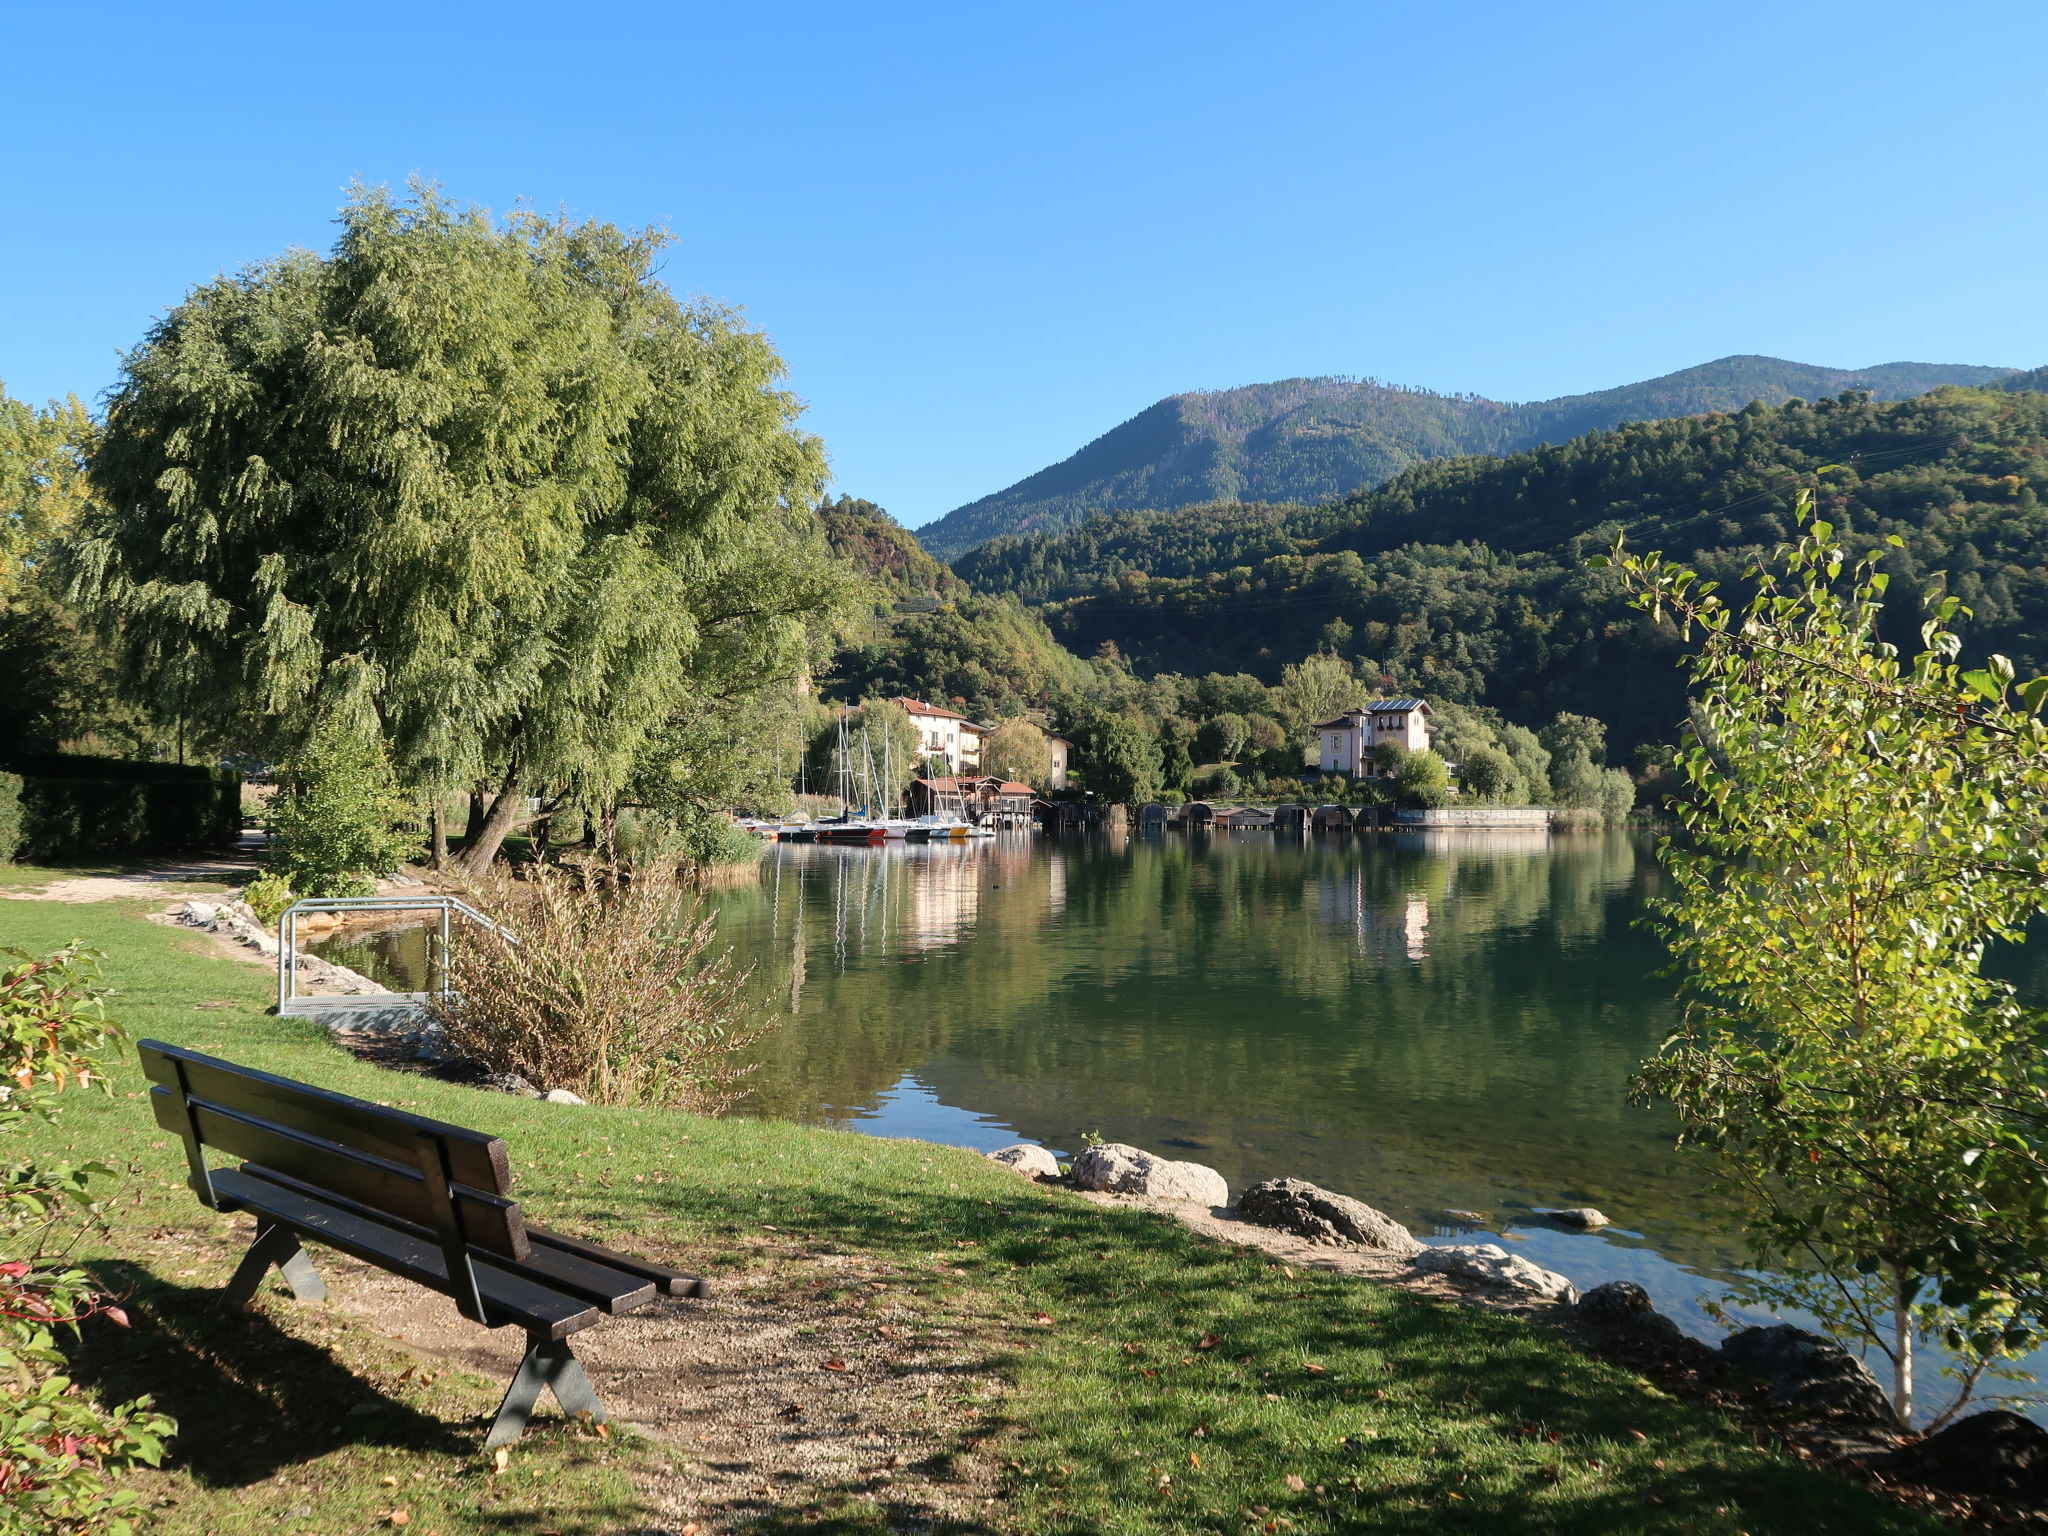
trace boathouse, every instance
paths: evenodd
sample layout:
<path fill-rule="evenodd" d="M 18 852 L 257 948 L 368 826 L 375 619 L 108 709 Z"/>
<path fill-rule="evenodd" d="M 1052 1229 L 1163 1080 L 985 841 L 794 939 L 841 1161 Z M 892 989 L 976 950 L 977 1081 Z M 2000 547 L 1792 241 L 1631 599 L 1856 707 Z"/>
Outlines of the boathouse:
<path fill-rule="evenodd" d="M 1309 807 L 1299 804 L 1283 804 L 1276 807 L 1273 812 L 1273 826 L 1276 831 L 1300 832 L 1306 829 L 1309 815 Z"/>
<path fill-rule="evenodd" d="M 1215 820 L 1215 812 L 1211 805 L 1205 802 L 1191 801 L 1182 807 L 1179 823 L 1185 828 L 1209 828 Z"/>
<path fill-rule="evenodd" d="M 1348 831 L 1354 825 L 1351 811 L 1342 805 L 1325 804 L 1315 807 L 1311 817 L 1311 824 L 1315 830 Z"/>
<path fill-rule="evenodd" d="M 908 795 L 911 816 L 956 814 L 977 825 L 1028 826 L 1032 823 L 1033 793 L 1030 786 L 992 776 L 920 778 L 913 780 Z"/>

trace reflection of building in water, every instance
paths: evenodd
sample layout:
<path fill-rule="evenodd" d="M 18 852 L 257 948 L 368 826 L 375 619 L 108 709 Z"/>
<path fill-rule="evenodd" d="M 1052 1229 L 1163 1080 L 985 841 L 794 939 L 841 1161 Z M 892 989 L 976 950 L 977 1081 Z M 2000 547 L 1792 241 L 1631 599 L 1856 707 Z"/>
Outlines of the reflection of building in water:
<path fill-rule="evenodd" d="M 1470 828 L 1400 830 L 1393 833 L 1388 845 L 1398 850 L 1453 856 L 1480 854 L 1488 855 L 1547 856 L 1552 852 L 1551 835 L 1547 825 L 1488 829 Z"/>
<path fill-rule="evenodd" d="M 979 904 L 981 875 L 972 845 L 925 845 L 926 855 L 894 860 L 907 887 L 907 902 L 901 934 L 905 947 L 924 951 L 953 943 L 973 925 Z"/>
<path fill-rule="evenodd" d="M 1406 902 L 1402 924 L 1402 933 L 1407 957 L 1412 960 L 1426 959 L 1429 917 L 1429 903 L 1425 897 L 1411 893 Z"/>

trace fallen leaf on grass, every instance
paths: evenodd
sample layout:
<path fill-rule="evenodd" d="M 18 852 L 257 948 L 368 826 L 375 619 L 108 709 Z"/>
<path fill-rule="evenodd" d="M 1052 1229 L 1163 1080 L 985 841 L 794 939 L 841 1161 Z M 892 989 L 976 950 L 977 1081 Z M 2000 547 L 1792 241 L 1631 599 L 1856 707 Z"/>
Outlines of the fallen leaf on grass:
<path fill-rule="evenodd" d="M 386 1476 L 379 1480 L 382 1486 L 393 1487 L 399 1485 L 399 1479 L 395 1476 Z"/>
<path fill-rule="evenodd" d="M 394 1527 L 402 1527 L 409 1524 L 410 1520 L 409 1512 L 403 1508 L 398 1508 L 390 1511 L 387 1516 L 387 1523 Z"/>
<path fill-rule="evenodd" d="M 833 1359 L 822 1363 L 822 1368 L 829 1371 L 844 1372 L 848 1369 L 846 1362 L 839 1359 Z"/>
<path fill-rule="evenodd" d="M 1034 1324 L 1045 1326 L 1052 1326 L 1055 1320 L 1048 1314 L 1043 1312 L 1033 1313 L 1031 1320 Z"/>
<path fill-rule="evenodd" d="M 494 1450 L 492 1458 L 494 1473 L 501 1473 L 505 1471 L 509 1463 L 511 1453 L 509 1447 L 501 1446 Z"/>
<path fill-rule="evenodd" d="M 1218 1336 L 1211 1333 L 1206 1333 L 1201 1336 L 1196 1346 L 1198 1350 L 1203 1351 L 1213 1350 L 1221 1341 Z"/>
<path fill-rule="evenodd" d="M 1307 1373 L 1313 1376 L 1320 1376 L 1326 1374 L 1326 1368 L 1319 1364 L 1310 1363 L 1305 1366 Z"/>
<path fill-rule="evenodd" d="M 1289 1489 L 1296 1492 L 1306 1491 L 1306 1482 L 1298 1475 L 1290 1474 L 1285 1477 L 1284 1482 Z"/>

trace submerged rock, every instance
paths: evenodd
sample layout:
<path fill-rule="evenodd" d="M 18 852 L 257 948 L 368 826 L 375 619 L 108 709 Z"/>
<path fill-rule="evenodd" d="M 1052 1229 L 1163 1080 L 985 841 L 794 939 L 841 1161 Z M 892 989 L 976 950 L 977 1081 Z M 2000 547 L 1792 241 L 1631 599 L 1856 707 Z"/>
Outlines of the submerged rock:
<path fill-rule="evenodd" d="M 1240 1213 L 1251 1222 L 1292 1232 L 1317 1243 L 1377 1250 L 1407 1258 L 1421 1251 L 1423 1245 L 1403 1226 L 1385 1214 L 1353 1198 L 1331 1192 L 1300 1179 L 1284 1178 L 1263 1181 L 1246 1190 L 1237 1202 Z"/>
<path fill-rule="evenodd" d="M 1783 1324 L 1740 1330 L 1722 1343 L 1719 1353 L 1726 1364 L 1739 1371 L 1763 1378 L 1770 1385 L 1769 1401 L 1787 1406 L 1811 1409 L 1898 1428 L 1897 1412 L 1868 1368 L 1845 1348 L 1806 1330 Z"/>
<path fill-rule="evenodd" d="M 2039 1495 L 2048 1491 L 2048 1431 L 2018 1414 L 1996 1408 L 1963 1418 L 1925 1439 L 1869 1460 L 1869 1466 L 1957 1492 L 1993 1495 L 2023 1493 Z"/>
<path fill-rule="evenodd" d="M 1420 1273 L 1439 1273 L 1479 1285 L 1558 1302 L 1573 1302 L 1578 1292 L 1566 1278 L 1493 1244 L 1453 1245 L 1426 1248 L 1412 1260 L 1411 1268 Z"/>
<path fill-rule="evenodd" d="M 1005 1165 L 1028 1177 L 1039 1178 L 1057 1178 L 1060 1173 L 1058 1161 L 1047 1148 L 1034 1143 L 1019 1143 L 984 1154 L 990 1159 Z"/>
<path fill-rule="evenodd" d="M 1594 1207 L 1559 1209 L 1538 1209 L 1536 1213 L 1562 1225 L 1570 1226 L 1585 1230 L 1593 1230 L 1613 1224 L 1609 1218 Z"/>
<path fill-rule="evenodd" d="M 1083 1189 L 1195 1202 L 1212 1207 L 1229 1203 L 1228 1185 L 1219 1172 L 1203 1165 L 1166 1159 L 1125 1144 L 1107 1143 L 1084 1149 L 1072 1162 L 1072 1182 Z"/>

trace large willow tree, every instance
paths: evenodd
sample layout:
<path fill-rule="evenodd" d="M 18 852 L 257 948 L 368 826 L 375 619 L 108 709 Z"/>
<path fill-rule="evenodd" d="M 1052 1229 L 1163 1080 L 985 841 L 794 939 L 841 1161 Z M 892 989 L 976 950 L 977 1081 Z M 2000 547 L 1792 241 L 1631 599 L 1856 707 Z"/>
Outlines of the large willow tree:
<path fill-rule="evenodd" d="M 287 757 L 322 717 L 381 731 L 403 780 L 426 790 L 491 783 L 501 791 L 468 861 L 488 863 L 530 791 L 614 795 L 656 734 L 737 692 L 758 693 L 802 676 L 841 584 L 811 514 L 825 473 L 821 445 L 795 427 L 798 410 L 769 341 L 714 304 L 679 302 L 654 275 L 659 236 L 520 213 L 501 221 L 416 186 L 407 198 L 363 190 L 346 207 L 331 255 L 297 252 L 195 289 L 128 358 L 91 469 L 103 506 L 87 514 L 72 548 L 73 589 L 113 637 L 135 696 L 220 741 Z"/>

